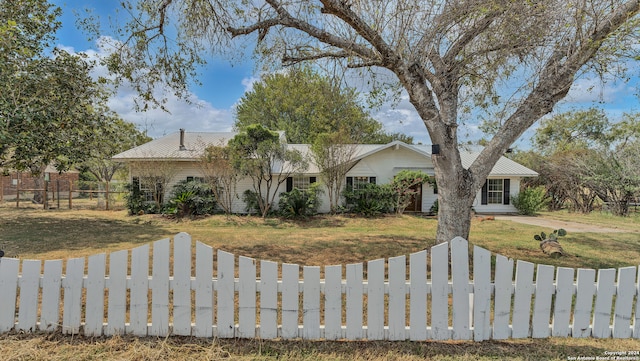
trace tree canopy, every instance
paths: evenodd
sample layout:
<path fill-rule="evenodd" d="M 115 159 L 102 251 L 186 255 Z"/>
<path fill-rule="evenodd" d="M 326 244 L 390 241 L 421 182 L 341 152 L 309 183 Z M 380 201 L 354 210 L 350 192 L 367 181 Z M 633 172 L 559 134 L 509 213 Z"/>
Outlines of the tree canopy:
<path fill-rule="evenodd" d="M 112 68 L 135 82 L 164 81 L 180 91 L 194 68 L 202 63 L 207 50 L 228 50 L 230 44 L 255 43 L 256 54 L 265 64 L 288 65 L 304 62 L 328 62 L 360 71 L 374 80 L 383 78 L 393 88 L 403 90 L 423 121 L 433 144 L 439 144 L 440 154 L 432 157 L 439 191 L 439 219 L 436 237 L 439 242 L 450 241 L 455 235 L 468 238 L 473 200 L 496 162 L 522 134 L 566 96 L 574 82 L 583 75 L 613 73 L 631 66 L 627 61 L 637 61 L 640 0 L 631 0 L 567 2 L 563 0 L 519 1 L 501 0 L 426 0 L 364 1 L 323 0 L 305 1 L 271 0 L 242 2 L 226 0 L 194 1 L 167 0 L 161 3 L 151 0 L 138 0 L 135 6 L 124 2 L 136 16 L 124 29 L 123 50 L 111 58 Z M 458 127 L 470 114 L 499 119 L 495 134 L 472 164 L 465 169 L 460 158 Z"/>
<path fill-rule="evenodd" d="M 103 87 L 90 76 L 91 67 L 81 56 L 73 55 L 58 49 L 48 50 L 61 23 L 57 20 L 61 10 L 51 5 L 45 0 L 18 0 L 14 1 L 0 1 L 0 167 L 22 170 L 29 169 L 37 173 L 44 166 L 54 163 L 61 171 L 88 158 L 96 136 L 94 130 L 102 127 L 107 120 L 106 95 Z"/>
<path fill-rule="evenodd" d="M 297 144 L 313 144 L 318 134 L 338 132 L 342 129 L 347 131 L 352 143 L 387 143 L 397 139 L 412 143 L 412 138 L 401 134 L 389 134 L 385 132 L 381 123 L 373 119 L 358 102 L 359 95 L 354 88 L 341 86 L 327 77 L 321 75 L 307 67 L 291 67 L 287 72 L 267 74 L 258 82 L 253 85 L 253 89 L 244 94 L 236 108 L 235 128 L 244 129 L 251 124 L 259 123 L 270 129 L 285 131 L 287 142 Z"/>

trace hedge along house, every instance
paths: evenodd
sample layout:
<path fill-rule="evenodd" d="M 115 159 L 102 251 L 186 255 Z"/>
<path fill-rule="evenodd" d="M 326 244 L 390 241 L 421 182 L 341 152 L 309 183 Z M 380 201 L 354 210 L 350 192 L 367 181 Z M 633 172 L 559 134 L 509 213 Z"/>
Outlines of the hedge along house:
<path fill-rule="evenodd" d="M 237 134 L 232 132 L 187 132 L 181 130 L 114 156 L 114 160 L 128 163 L 132 183 L 141 185 L 147 196 L 147 200 L 162 202 L 170 195 L 172 186 L 183 180 L 196 180 L 204 177 L 200 163 L 204 149 L 211 145 L 224 145 Z M 410 145 L 400 141 L 395 141 L 388 144 L 368 144 L 354 145 L 350 161 L 351 165 L 344 181 L 344 185 L 357 189 L 365 183 L 387 184 L 391 182 L 396 174 L 403 170 L 419 170 L 434 176 L 434 168 L 431 158 L 431 146 L 421 145 Z M 502 156 L 492 170 L 483 188 L 477 195 L 473 205 L 477 213 L 516 213 L 516 209 L 511 203 L 510 197 L 519 193 L 521 179 L 528 177 L 536 177 L 538 173 Z M 310 144 L 287 144 L 288 148 L 298 150 L 309 159 L 309 166 L 306 172 L 289 178 L 282 184 L 277 193 L 289 191 L 294 188 L 305 189 L 312 183 L 321 181 L 320 169 L 313 161 Z M 405 212 L 429 212 L 437 197 L 437 190 L 427 183 L 415 190 L 419 192 Z M 236 194 L 232 209 L 234 213 L 246 213 L 246 207 L 241 196 L 245 190 L 252 189 L 252 181 L 247 178 L 238 180 Z M 470 166 L 478 154 L 469 152 L 461 152 L 464 167 Z M 319 212 L 329 212 L 329 200 L 325 191 Z M 141 179 L 153 179 L 157 186 L 149 187 L 149 181 L 140 183 Z M 282 141 L 286 142 L 285 134 L 280 132 Z"/>

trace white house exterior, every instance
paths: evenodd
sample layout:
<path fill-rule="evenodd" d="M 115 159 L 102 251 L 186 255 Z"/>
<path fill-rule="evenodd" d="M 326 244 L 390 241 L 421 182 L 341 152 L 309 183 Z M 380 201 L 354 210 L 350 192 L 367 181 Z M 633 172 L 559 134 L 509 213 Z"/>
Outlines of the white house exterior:
<path fill-rule="evenodd" d="M 169 195 L 172 186 L 182 180 L 199 178 L 203 176 L 199 162 L 199 158 L 205 148 L 210 145 L 224 145 L 237 133 L 227 132 L 176 132 L 116 155 L 112 159 L 129 163 L 131 179 L 140 175 L 142 167 L 151 168 L 160 171 L 166 170 L 170 172 L 172 180 L 165 191 L 165 198 Z M 387 144 L 367 144 L 355 146 L 354 163 L 346 176 L 345 184 L 355 185 L 373 182 L 380 184 L 390 183 L 396 174 L 403 170 L 420 170 L 430 175 L 434 175 L 434 168 L 431 158 L 431 147 L 423 145 L 411 145 L 398 141 Z M 517 212 L 509 197 L 519 192 L 521 178 L 536 177 L 538 173 L 502 156 L 492 170 L 484 187 L 477 195 L 473 205 L 476 213 L 512 213 Z M 312 162 L 310 146 L 305 144 L 287 144 L 289 148 L 298 150 L 303 154 L 309 156 L 310 165 L 305 173 L 292 177 L 282 184 L 277 193 L 285 192 L 293 187 L 303 188 L 316 181 L 321 181 L 319 168 Z M 428 183 L 419 189 L 419 197 L 408 210 L 416 212 L 429 212 L 432 205 L 437 199 L 437 192 Z M 246 189 L 252 189 L 251 179 L 241 179 L 236 187 L 238 196 L 234 199 L 233 212 L 242 213 L 247 212 L 241 196 Z M 478 154 L 462 152 L 461 156 L 464 167 L 470 166 Z M 329 212 L 329 199 L 325 192 L 319 212 Z"/>

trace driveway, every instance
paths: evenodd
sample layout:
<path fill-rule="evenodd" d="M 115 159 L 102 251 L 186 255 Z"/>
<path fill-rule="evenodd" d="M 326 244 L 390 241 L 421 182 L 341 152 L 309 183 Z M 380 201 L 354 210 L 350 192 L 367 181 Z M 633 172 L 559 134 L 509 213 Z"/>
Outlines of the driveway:
<path fill-rule="evenodd" d="M 558 229 L 562 228 L 569 232 L 578 233 L 576 232 L 591 233 L 622 233 L 626 232 L 625 230 L 603 227 L 595 225 L 573 222 L 560 221 L 536 217 L 522 216 L 501 215 L 494 218 L 497 220 L 503 220 L 526 224 L 554 229 Z"/>

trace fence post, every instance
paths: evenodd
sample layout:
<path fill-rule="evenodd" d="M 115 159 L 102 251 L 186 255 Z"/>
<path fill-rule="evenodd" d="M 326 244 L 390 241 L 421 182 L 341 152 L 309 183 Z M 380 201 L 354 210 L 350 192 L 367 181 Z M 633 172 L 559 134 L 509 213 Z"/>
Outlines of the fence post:
<path fill-rule="evenodd" d="M 21 178 L 21 174 L 19 171 L 17 174 L 16 197 L 16 207 L 19 208 L 20 198 L 20 190 Z"/>
<path fill-rule="evenodd" d="M 72 209 L 72 190 L 73 182 L 70 178 L 69 181 L 69 195 L 68 193 L 69 201 L 69 209 Z"/>
<path fill-rule="evenodd" d="M 43 209 L 48 209 L 48 196 L 47 192 L 48 186 L 48 181 L 45 180 L 44 182 L 43 195 Z"/>
<path fill-rule="evenodd" d="M 105 192 L 106 190 L 105 197 L 105 206 L 106 210 L 109 210 L 109 183 L 110 182 L 106 181 Z"/>

